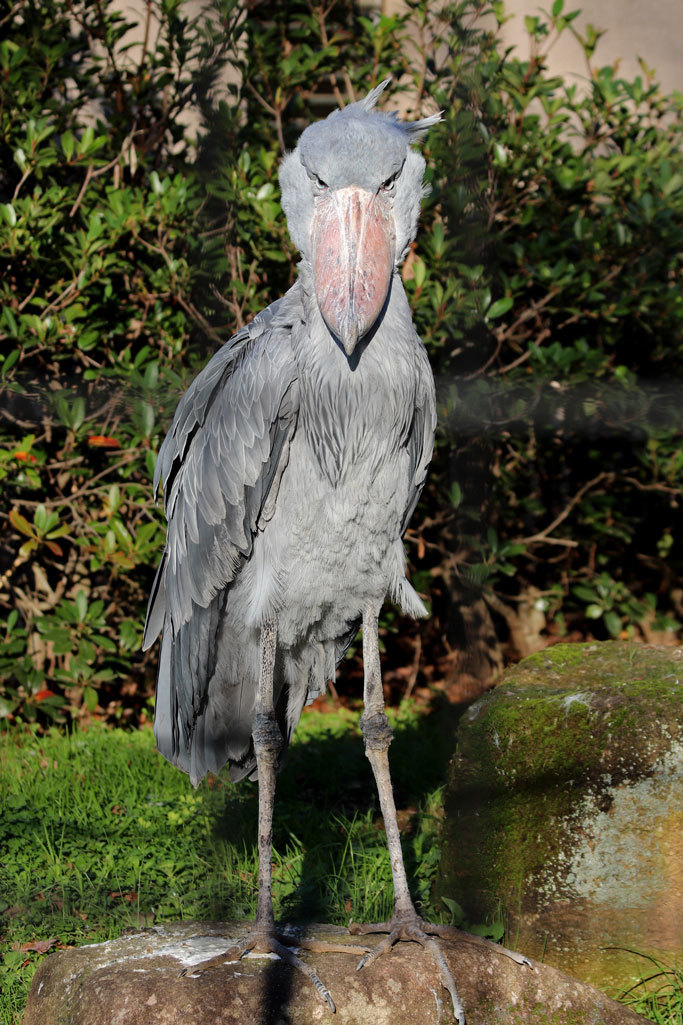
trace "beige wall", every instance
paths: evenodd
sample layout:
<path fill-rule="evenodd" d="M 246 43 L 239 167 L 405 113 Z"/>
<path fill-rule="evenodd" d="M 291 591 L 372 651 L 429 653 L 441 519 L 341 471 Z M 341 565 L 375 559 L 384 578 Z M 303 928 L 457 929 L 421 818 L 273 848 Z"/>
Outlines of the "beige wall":
<path fill-rule="evenodd" d="M 606 29 L 606 34 L 600 39 L 593 60 L 593 65 L 599 67 L 619 61 L 619 76 L 631 79 L 640 73 L 637 57 L 641 57 L 649 67 L 653 67 L 664 91 L 683 90 L 683 0 L 565 0 L 565 13 L 581 7 L 582 13 L 574 23 L 585 36 L 585 24 L 592 23 L 597 29 Z M 549 11 L 553 0 L 540 4 L 531 0 L 506 0 L 506 11 L 515 16 L 502 27 L 501 36 L 506 44 L 514 46 L 521 58 L 529 54 L 528 38 L 524 26 L 524 15 L 537 15 L 541 6 Z M 567 30 L 547 55 L 550 72 L 577 77 L 587 75 L 585 60 L 579 44 Z"/>
<path fill-rule="evenodd" d="M 565 13 L 580 7 L 582 12 L 574 24 L 583 32 L 588 22 L 607 32 L 600 40 L 593 61 L 595 67 L 619 61 L 619 74 L 630 79 L 641 73 L 636 59 L 641 56 L 649 67 L 653 67 L 664 91 L 683 90 L 683 0 L 565 0 Z M 513 15 L 500 32 L 503 43 L 514 47 L 521 58 L 528 56 L 529 42 L 524 23 L 524 16 L 538 14 L 541 6 L 550 9 L 554 0 L 505 0 L 507 13 Z M 567 30 L 549 51 L 547 60 L 550 72 L 579 80 L 588 74 L 582 48 Z M 137 16 L 139 23 L 137 29 L 127 35 L 121 43 L 138 43 L 124 57 L 125 64 L 134 64 L 140 57 L 145 27 L 145 0 L 119 0 L 118 6 L 127 15 Z M 361 6 L 367 9 L 374 8 L 389 13 L 405 9 L 403 0 L 361 0 Z M 206 5 L 204 0 L 186 0 L 188 14 L 195 17 Z M 150 40 L 154 39 L 158 26 L 153 19 L 150 28 Z M 227 80 L 236 78 L 234 69 L 227 68 L 225 74 Z M 193 117 L 188 113 L 185 118 L 192 124 Z M 443 0 L 432 0 L 437 8 Z"/>

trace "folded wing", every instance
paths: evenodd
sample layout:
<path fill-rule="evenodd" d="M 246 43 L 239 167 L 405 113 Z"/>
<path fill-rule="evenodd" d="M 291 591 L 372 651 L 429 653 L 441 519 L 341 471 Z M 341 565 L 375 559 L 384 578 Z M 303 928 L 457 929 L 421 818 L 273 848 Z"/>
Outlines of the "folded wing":
<path fill-rule="evenodd" d="M 298 394 L 296 370 L 289 344 L 290 321 L 287 297 L 274 304 L 233 337 L 209 362 L 183 396 L 159 453 L 155 475 L 155 489 L 162 480 L 168 528 L 166 544 L 149 603 L 143 646 L 148 649 L 161 631 L 162 641 L 155 720 L 157 742 L 162 755 L 194 774 L 183 762 L 183 747 L 189 756 L 192 735 L 206 703 L 208 687 L 215 667 L 217 636 L 227 592 L 252 550 L 253 540 L 268 497 L 278 484 L 297 416 Z"/>

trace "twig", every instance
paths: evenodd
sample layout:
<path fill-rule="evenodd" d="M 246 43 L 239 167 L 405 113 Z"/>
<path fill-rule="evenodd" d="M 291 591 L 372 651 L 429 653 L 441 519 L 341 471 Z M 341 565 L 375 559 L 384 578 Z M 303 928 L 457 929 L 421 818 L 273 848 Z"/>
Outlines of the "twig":
<path fill-rule="evenodd" d="M 151 0 L 146 0 L 146 15 L 144 35 L 140 60 L 138 67 L 138 77 L 142 76 L 147 55 L 149 42 L 149 36 L 151 24 L 152 12 L 152 5 Z"/>
<path fill-rule="evenodd" d="M 26 6 L 25 0 L 23 2 L 19 1 L 4 17 L 0 18 L 0 26 L 4 25 L 6 21 L 10 20 L 14 16 L 21 11 L 22 8 Z"/>
<path fill-rule="evenodd" d="M 92 179 L 96 178 L 110 170 L 123 158 L 124 151 L 131 142 L 135 135 L 140 133 L 137 131 L 133 131 L 127 135 L 123 142 L 118 154 L 112 161 L 100 168 L 94 170 L 92 165 L 88 165 L 85 178 L 78 195 L 69 213 L 69 217 L 72 218 L 80 205 L 89 184 Z"/>
<path fill-rule="evenodd" d="M 404 699 L 408 699 L 411 695 L 416 683 L 419 671 L 422 651 L 422 642 L 421 633 L 417 632 L 415 640 L 415 652 L 407 687 L 404 695 Z"/>
<path fill-rule="evenodd" d="M 24 172 L 17 185 L 13 193 L 12 200 L 16 199 L 21 188 L 23 184 L 32 172 L 32 167 L 29 166 Z"/>
<path fill-rule="evenodd" d="M 225 342 L 225 338 L 218 334 L 192 303 L 185 299 L 179 292 L 175 297 L 177 301 L 181 306 L 202 328 L 205 332 L 212 340 L 221 345 Z"/>
<path fill-rule="evenodd" d="M 17 308 L 20 313 L 32 299 L 36 293 L 40 279 L 36 279 L 32 288 L 28 295 L 19 303 Z"/>
<path fill-rule="evenodd" d="M 62 293 L 47 306 L 41 313 L 41 319 L 44 320 L 51 312 L 60 307 L 64 300 L 70 297 L 73 292 L 78 290 L 85 273 L 83 268 L 75 279 L 64 289 Z"/>
<path fill-rule="evenodd" d="M 222 345 L 225 339 L 214 330 L 209 323 L 190 301 L 186 300 L 179 291 L 173 293 L 175 299 L 188 314 L 199 324 L 209 337 L 213 340 Z M 135 229 L 131 227 L 131 232 L 136 239 L 138 241 L 150 251 L 155 252 L 163 257 L 171 273 L 175 275 L 171 259 L 163 245 L 156 245 L 143 238 Z"/>
<path fill-rule="evenodd" d="M 465 376 L 464 380 L 471 380 L 484 373 L 497 357 L 504 341 L 514 336 L 518 329 L 527 321 L 537 316 L 540 311 L 556 296 L 556 289 L 550 289 L 543 298 L 534 302 L 522 312 L 512 324 L 507 328 L 496 331 L 495 335 L 497 343 L 495 351 L 480 368 L 470 374 Z M 517 360 L 499 372 L 503 373 L 518 364 Z M 524 352 L 518 362 L 523 362 L 528 356 L 528 352 Z"/>
<path fill-rule="evenodd" d="M 502 375 L 522 364 L 528 359 L 530 358 L 531 350 L 527 349 L 518 357 L 510 363 L 499 369 L 498 373 Z M 545 328 L 537 337 L 536 344 L 539 345 L 547 338 L 551 335 L 550 329 Z"/>
<path fill-rule="evenodd" d="M 282 152 L 285 153 L 285 145 L 282 127 L 281 109 L 273 106 L 265 100 L 250 82 L 246 82 L 247 87 L 266 110 L 275 120 L 278 138 Z"/>
<path fill-rule="evenodd" d="M 644 484 L 636 478 L 624 476 L 621 479 L 631 484 L 641 491 L 652 491 L 679 496 L 682 494 L 682 489 L 665 485 L 660 483 Z"/>
<path fill-rule="evenodd" d="M 578 547 L 578 542 L 569 539 L 557 538 L 550 538 L 549 535 L 568 517 L 572 510 L 581 500 L 587 492 L 600 483 L 607 480 L 613 480 L 616 475 L 612 472 L 603 471 L 589 481 L 574 495 L 565 508 L 545 529 L 533 535 L 521 538 L 514 539 L 513 543 L 524 544 L 529 544 L 537 542 L 542 542 L 550 544 L 564 545 L 566 547 Z"/>
<path fill-rule="evenodd" d="M 315 9 L 321 36 L 321 40 L 324 47 L 329 47 L 329 39 L 325 22 L 325 18 L 331 8 L 325 11 L 320 4 Z M 328 77 L 332 87 L 337 103 L 340 108 L 344 106 L 344 101 L 341 92 L 338 88 L 335 75 L 331 72 Z"/>
<path fill-rule="evenodd" d="M 29 556 L 19 552 L 11 565 L 0 578 L 0 592 L 4 588 L 6 584 L 15 571 L 21 565 L 29 560 Z"/>
<path fill-rule="evenodd" d="M 26 500 L 21 498 L 17 499 L 18 504 L 28 507 L 35 507 L 39 505 L 43 505 L 47 508 L 70 505 L 76 499 L 88 495 L 98 493 L 102 488 L 92 488 L 88 486 L 69 495 L 61 496 L 56 499 L 48 499 L 41 502 Z M 138 449 L 133 449 L 125 458 L 109 466 L 90 478 L 90 483 L 107 476 L 116 470 L 134 461 L 138 455 Z M 124 487 L 130 482 L 122 482 Z"/>

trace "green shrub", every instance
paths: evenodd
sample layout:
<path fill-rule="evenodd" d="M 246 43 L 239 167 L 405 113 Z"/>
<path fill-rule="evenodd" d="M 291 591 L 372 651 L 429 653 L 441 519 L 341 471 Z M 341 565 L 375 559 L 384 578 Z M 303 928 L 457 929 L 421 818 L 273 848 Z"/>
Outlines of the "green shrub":
<path fill-rule="evenodd" d="M 89 709 L 117 695 L 122 680 L 133 690 L 151 674 L 138 655 L 145 596 L 163 539 L 163 525 L 149 486 L 160 436 L 183 384 L 183 350 L 210 331 L 215 345 L 221 338 L 192 301 L 201 244 L 196 228 L 205 196 L 189 161 L 196 155 L 178 119 L 210 85 L 237 37 L 230 4 L 223 4 L 223 26 L 207 39 L 200 21 L 188 22 L 180 2 L 148 6 L 161 28 L 154 44 L 131 54 L 123 37 L 131 25 L 109 5 L 50 1 L 15 7 L 0 52 L 2 87 L 0 146 L 0 206 L 2 426 L 0 468 L 3 522 L 0 666 L 0 713 L 35 717 L 38 708 L 55 716 L 68 707 Z"/>
<path fill-rule="evenodd" d="M 181 390 L 217 345 L 293 282 L 297 264 L 279 205 L 278 163 L 306 122 L 390 75 L 410 117 L 440 108 L 445 120 L 425 141 L 432 189 L 418 242 L 402 273 L 438 379 L 441 431 L 433 472 L 409 538 L 414 580 L 432 595 L 435 614 L 423 663 L 436 661 L 438 638 L 451 632 L 460 607 L 483 595 L 503 641 L 507 629 L 518 652 L 561 633 L 656 636 L 656 629 L 679 630 L 683 612 L 679 583 L 683 559 L 673 526 L 681 496 L 681 273 L 683 188 L 680 97 L 664 97 L 648 69 L 632 83 L 594 65 L 595 33 L 582 40 L 591 74 L 583 90 L 547 73 L 543 53 L 559 32 L 574 32 L 574 16 L 556 0 L 551 15 L 527 20 L 535 56 L 524 62 L 504 53 L 490 28 L 502 5 L 465 0 L 437 10 L 425 0 L 412 1 L 403 16 L 363 16 L 346 0 L 326 12 L 302 2 L 253 4 L 245 20 L 232 0 L 216 0 L 207 15 L 193 21 L 179 2 L 148 2 L 146 44 L 130 49 L 127 20 L 109 4 L 41 0 L 8 13 L 0 46 L 0 375 L 2 386 L 0 433 L 0 715 L 22 716 L 143 712 L 154 674 L 153 659 L 138 652 L 146 598 L 163 541 L 163 522 L 149 489 L 155 454 Z M 393 615 L 386 616 L 387 643 L 400 643 Z M 231 64 L 240 84 L 226 84 L 219 74 Z"/>
<path fill-rule="evenodd" d="M 574 629 L 601 637 L 634 634 L 649 639 L 679 630 L 683 612 L 678 582 L 683 563 L 674 528 L 681 496 L 681 450 L 683 183 L 681 96 L 664 97 L 648 68 L 633 82 L 619 78 L 614 67 L 594 67 L 595 30 L 582 38 L 572 26 L 577 12 L 563 14 L 563 0 L 555 0 L 551 15 L 526 19 L 534 56 L 526 62 L 508 57 L 486 33 L 471 27 L 450 65 L 434 78 L 433 95 L 446 112 L 444 130 L 433 142 L 437 179 L 435 219 L 413 295 L 417 321 L 441 380 L 443 444 L 431 491 L 443 511 L 435 542 L 450 570 L 450 595 L 483 585 L 488 604 L 513 627 L 519 652 Z M 585 53 L 588 75 L 584 88 L 548 74 L 543 55 L 561 33 L 574 32 Z M 444 528 L 448 498 L 454 515 Z"/>

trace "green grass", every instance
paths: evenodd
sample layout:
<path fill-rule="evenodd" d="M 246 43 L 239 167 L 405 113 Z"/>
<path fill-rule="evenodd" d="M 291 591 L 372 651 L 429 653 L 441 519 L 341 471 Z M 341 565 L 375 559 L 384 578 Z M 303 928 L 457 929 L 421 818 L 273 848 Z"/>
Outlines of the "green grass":
<path fill-rule="evenodd" d="M 129 732 L 94 728 L 71 735 L 10 731 L 0 737 L 0 1024 L 19 1023 L 30 980 L 43 954 L 20 946 L 50 939 L 61 945 L 76 945 L 116 937 L 126 928 L 182 918 L 235 919 L 253 917 L 256 903 L 256 785 L 244 782 L 236 786 L 214 778 L 193 791 L 188 778 L 156 754 L 151 731 Z M 276 917 L 347 923 L 349 919 L 374 920 L 389 918 L 392 908 L 391 871 L 370 768 L 365 758 L 356 713 L 305 714 L 278 783 L 274 837 L 274 900 Z M 446 754 L 438 719 L 404 709 L 395 716 L 396 738 L 391 750 L 397 802 L 408 823 L 403 832 L 407 867 L 416 900 L 426 910 L 438 856 L 438 820 Z"/>
<path fill-rule="evenodd" d="M 0 1025 L 19 1025 L 33 972 L 44 954 L 20 946 L 53 939 L 55 945 L 78 945 L 118 936 L 125 928 L 178 919 L 236 919 L 253 917 L 256 904 L 256 785 L 246 782 L 233 786 L 221 779 L 206 781 L 194 792 L 187 777 L 157 755 L 150 730 L 135 732 L 94 728 L 67 737 L 55 731 L 41 737 L 28 730 L 0 733 Z M 333 714 L 305 713 L 278 783 L 274 836 L 274 898 L 276 918 L 346 924 L 350 920 L 383 920 L 392 910 L 391 871 L 370 768 L 364 756 L 357 713 L 342 711 Z M 427 717 L 406 706 L 394 716 L 395 738 L 390 755 L 407 868 L 415 900 L 427 918 L 443 920 L 447 910 L 428 906 L 431 886 L 437 866 L 441 793 L 454 725 L 447 705 Z M 624 1002 L 659 1025 L 683 1025 L 683 971 L 670 966 L 644 961 L 643 982 L 623 996 Z"/>
<path fill-rule="evenodd" d="M 683 1025 L 683 967 L 666 963 L 648 955 L 640 955 L 643 959 L 643 978 L 619 998 L 637 1013 L 642 1015 L 658 1025 Z"/>

